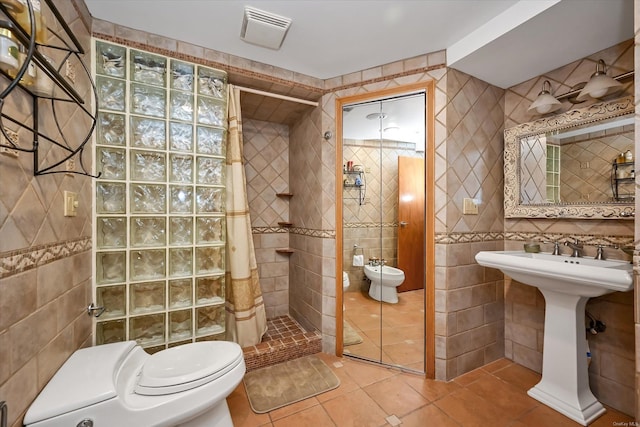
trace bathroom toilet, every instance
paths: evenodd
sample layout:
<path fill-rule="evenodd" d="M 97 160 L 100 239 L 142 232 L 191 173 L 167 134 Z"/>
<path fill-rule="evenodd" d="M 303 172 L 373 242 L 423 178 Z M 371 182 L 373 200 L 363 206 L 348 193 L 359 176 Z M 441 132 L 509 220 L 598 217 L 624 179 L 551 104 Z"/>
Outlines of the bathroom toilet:
<path fill-rule="evenodd" d="M 24 419 L 24 427 L 112 426 L 125 427 L 133 426 L 156 427 L 233 427 L 226 399 L 242 380 L 246 370 L 241 347 L 237 343 L 222 341 L 211 341 L 192 343 L 170 348 L 151 355 L 147 354 L 134 340 L 77 350 L 60 368 L 29 408 Z"/>
<path fill-rule="evenodd" d="M 365 276 L 370 279 L 371 283 L 369 291 L 369 296 L 376 300 L 391 303 L 398 303 L 397 287 L 401 285 L 404 282 L 405 276 L 403 271 L 397 268 L 385 265 L 364 265 Z"/>
<path fill-rule="evenodd" d="M 343 271 L 343 293 L 347 291 L 350 285 L 350 280 L 347 272 Z M 345 310 L 345 306 L 344 301 L 343 299 L 343 311 Z"/>

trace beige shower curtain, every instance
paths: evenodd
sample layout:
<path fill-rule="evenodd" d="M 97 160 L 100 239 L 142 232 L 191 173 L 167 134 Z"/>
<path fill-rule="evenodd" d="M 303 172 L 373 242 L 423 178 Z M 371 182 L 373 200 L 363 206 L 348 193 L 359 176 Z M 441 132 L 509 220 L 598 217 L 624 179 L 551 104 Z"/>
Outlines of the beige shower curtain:
<path fill-rule="evenodd" d="M 267 328 L 265 309 L 260 287 L 254 247 L 252 238 L 250 217 L 246 189 L 246 179 L 244 169 L 242 131 L 240 104 L 240 90 L 229 84 L 228 115 L 228 136 L 226 154 L 226 226 L 227 230 L 226 251 L 226 321 L 227 339 L 236 342 L 244 347 L 258 344 Z"/>

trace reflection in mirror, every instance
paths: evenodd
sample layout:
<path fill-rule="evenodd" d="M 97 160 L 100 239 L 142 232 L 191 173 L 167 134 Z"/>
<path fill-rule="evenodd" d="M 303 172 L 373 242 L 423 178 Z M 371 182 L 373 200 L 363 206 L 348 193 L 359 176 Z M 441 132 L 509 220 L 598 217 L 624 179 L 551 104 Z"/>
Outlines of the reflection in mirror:
<path fill-rule="evenodd" d="M 634 210 L 635 183 L 634 150 L 634 107 L 632 97 L 598 104 L 516 126 L 505 131 L 505 217 L 619 218 L 632 217 Z"/>
<path fill-rule="evenodd" d="M 342 225 L 343 247 L 343 351 L 345 355 L 420 372 L 425 371 L 425 196 L 425 127 L 426 93 L 422 92 L 398 94 L 342 105 Z"/>
<path fill-rule="evenodd" d="M 634 118 L 632 114 L 596 123 L 592 123 L 565 130 L 557 130 L 523 137 L 520 141 L 520 200 L 522 204 L 561 203 L 604 203 L 628 200 L 633 202 L 634 194 L 634 179 L 635 174 L 633 158 L 634 138 Z"/>

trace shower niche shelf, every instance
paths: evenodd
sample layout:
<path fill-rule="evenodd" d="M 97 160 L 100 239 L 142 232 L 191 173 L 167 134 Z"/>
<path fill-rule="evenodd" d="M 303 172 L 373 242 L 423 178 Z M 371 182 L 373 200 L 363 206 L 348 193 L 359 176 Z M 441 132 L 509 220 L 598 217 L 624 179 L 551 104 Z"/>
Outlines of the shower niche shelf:
<path fill-rule="evenodd" d="M 47 9 L 59 25 L 48 25 L 46 31 L 49 35 L 46 44 L 35 41 L 40 32 L 34 24 L 28 31 L 20 25 L 17 19 L 4 4 L 0 2 L 0 19 L 6 19 L 17 45 L 23 47 L 26 53 L 14 76 L 3 70 L 0 73 L 9 83 L 0 93 L 0 148 L 6 153 L 24 152 L 33 154 L 34 176 L 57 173 L 74 174 L 96 177 L 85 169 L 82 158 L 85 146 L 90 140 L 96 125 L 96 116 L 74 86 L 76 81 L 75 66 L 82 68 L 82 77 L 86 82 L 97 106 L 97 93 L 89 70 L 85 65 L 81 57 L 85 52 L 77 38 L 56 7 L 52 0 L 41 0 L 42 15 Z M 85 122 L 81 125 L 79 141 L 73 141 L 67 138 L 59 120 L 66 118 L 67 104 L 74 104 L 81 112 L 77 122 Z M 20 96 L 15 92 L 17 87 L 27 98 L 32 107 L 27 116 L 30 120 L 19 119 L 1 110 L 4 106 L 11 103 L 20 104 Z M 18 135 L 25 133 L 31 136 L 31 148 L 20 147 Z M 39 123 L 53 121 L 57 130 L 57 136 L 49 131 L 45 134 Z M 23 84 L 32 63 L 35 67 L 35 82 L 30 85 Z M 35 16 L 32 2 L 26 2 L 25 7 L 30 22 L 37 21 L 29 18 Z M 10 122 L 12 127 L 26 132 L 20 132 L 5 127 L 5 121 Z M 59 35 L 50 29 L 55 26 L 59 26 L 62 30 Z M 54 66 L 47 55 L 54 56 L 59 63 Z M 76 164 L 80 165 L 81 171 L 74 170 Z M 44 142 L 48 143 L 44 150 L 41 146 Z M 50 107 L 46 108 L 46 102 L 50 100 Z M 42 79 L 46 79 L 43 88 Z"/>
<path fill-rule="evenodd" d="M 281 227 L 289 228 L 293 226 L 293 223 L 284 221 L 277 222 L 279 223 L 277 224 Z"/>
<path fill-rule="evenodd" d="M 278 197 L 285 198 L 291 198 L 293 195 L 293 193 L 286 192 L 282 192 L 280 193 L 276 193 L 277 198 Z"/>
<path fill-rule="evenodd" d="M 275 249 L 276 253 L 277 253 L 285 255 L 290 255 L 294 253 L 294 250 L 290 248 L 277 248 Z"/>

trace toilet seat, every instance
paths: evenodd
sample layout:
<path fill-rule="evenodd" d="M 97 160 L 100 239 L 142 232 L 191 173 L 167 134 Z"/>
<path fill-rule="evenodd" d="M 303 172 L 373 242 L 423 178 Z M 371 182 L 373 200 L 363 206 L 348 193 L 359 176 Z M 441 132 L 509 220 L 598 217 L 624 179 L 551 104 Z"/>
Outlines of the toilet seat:
<path fill-rule="evenodd" d="M 199 342 L 167 349 L 149 356 L 145 361 L 134 389 L 136 394 L 153 396 L 170 394 L 185 391 L 203 385 L 224 375 L 243 361 L 242 350 L 232 342 L 220 341 L 210 341 L 206 342 Z"/>

